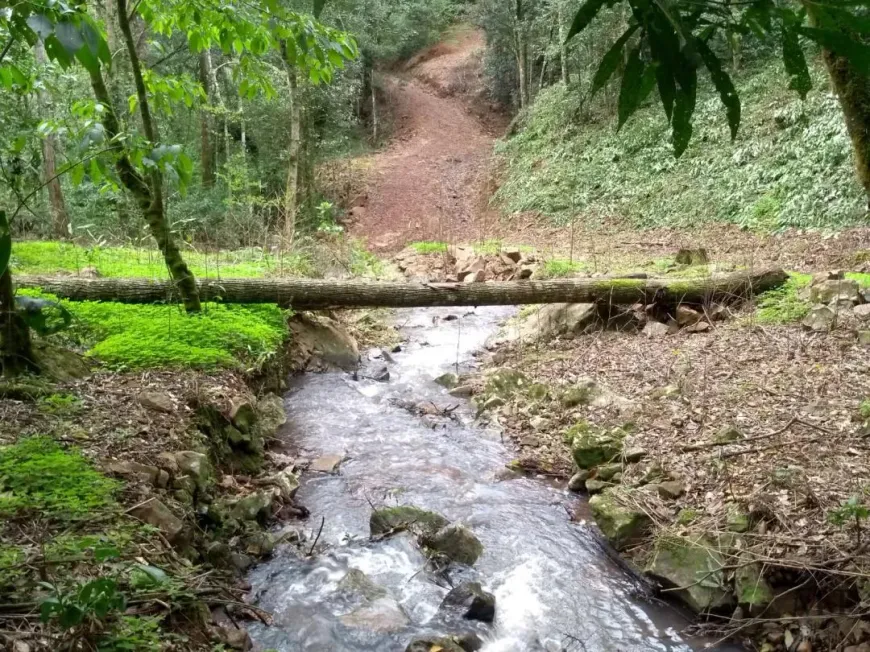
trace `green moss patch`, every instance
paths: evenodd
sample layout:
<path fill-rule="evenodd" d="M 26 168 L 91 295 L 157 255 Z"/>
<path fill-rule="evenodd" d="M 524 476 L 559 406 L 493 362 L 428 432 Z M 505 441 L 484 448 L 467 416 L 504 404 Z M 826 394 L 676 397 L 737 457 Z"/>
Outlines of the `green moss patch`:
<path fill-rule="evenodd" d="M 414 249 L 419 254 L 424 254 L 443 253 L 447 251 L 448 247 L 447 243 L 436 241 L 423 241 L 411 243 L 410 247 Z"/>
<path fill-rule="evenodd" d="M 119 484 L 95 470 L 81 454 L 74 450 L 66 451 L 50 438 L 34 437 L 21 440 L 17 444 L 0 448 L 0 515 L 10 518 L 32 510 L 45 516 L 74 519 L 113 505 L 113 495 Z"/>

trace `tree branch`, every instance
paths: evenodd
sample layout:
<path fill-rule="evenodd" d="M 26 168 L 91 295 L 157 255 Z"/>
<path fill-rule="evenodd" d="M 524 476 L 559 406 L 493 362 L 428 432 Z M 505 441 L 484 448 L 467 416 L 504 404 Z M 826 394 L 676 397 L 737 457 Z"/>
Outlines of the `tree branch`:
<path fill-rule="evenodd" d="M 6 44 L 3 49 L 0 53 L 0 62 L 2 62 L 8 52 L 15 41 L 15 37 L 10 37 L 9 41 Z"/>

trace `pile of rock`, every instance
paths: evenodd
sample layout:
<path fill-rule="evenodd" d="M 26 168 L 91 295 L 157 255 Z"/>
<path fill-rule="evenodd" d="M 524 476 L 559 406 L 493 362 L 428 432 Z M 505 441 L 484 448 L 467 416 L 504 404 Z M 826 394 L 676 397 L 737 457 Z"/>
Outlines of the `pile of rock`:
<path fill-rule="evenodd" d="M 410 278 L 419 279 L 435 282 L 481 282 L 489 280 L 521 280 L 531 278 L 536 268 L 537 260 L 535 254 L 523 252 L 518 248 L 507 247 L 496 253 L 480 253 L 471 246 L 456 245 L 448 247 L 443 252 L 432 254 L 420 254 L 412 248 L 405 249 L 394 257 L 398 269 Z"/>
<path fill-rule="evenodd" d="M 811 302 L 812 306 L 802 323 L 805 329 L 815 332 L 829 332 L 842 323 L 849 323 L 853 324 L 863 342 L 870 343 L 870 288 L 861 288 L 857 281 L 845 278 L 843 271 L 831 271 L 815 275 L 810 285 L 802 293 L 802 298 Z"/>

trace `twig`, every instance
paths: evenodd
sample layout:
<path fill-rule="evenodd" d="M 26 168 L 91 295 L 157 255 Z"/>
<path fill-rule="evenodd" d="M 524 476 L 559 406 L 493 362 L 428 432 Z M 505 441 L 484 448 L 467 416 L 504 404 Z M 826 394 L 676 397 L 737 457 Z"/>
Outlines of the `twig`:
<path fill-rule="evenodd" d="M 0 61 L 1 63 L 10 49 L 15 40 L 15 37 L 11 37 L 5 46 L 2 52 L 0 52 Z"/>
<path fill-rule="evenodd" d="M 308 552 L 307 556 L 311 556 L 318 542 L 324 527 L 325 521 L 325 516 L 322 516 L 320 526 L 314 541 L 311 547 Z"/>
<path fill-rule="evenodd" d="M 794 423 L 799 422 L 801 423 L 797 417 L 792 417 L 785 426 L 773 432 L 735 441 L 719 441 L 702 444 L 689 445 L 681 448 L 681 452 L 690 452 L 712 448 L 731 445 L 737 445 L 751 442 L 772 437 L 781 434 L 790 428 Z"/>
<path fill-rule="evenodd" d="M 744 454 L 755 453 L 790 445 L 796 445 L 814 443 L 824 440 L 824 437 L 817 437 L 795 442 L 791 441 L 777 443 L 759 447 L 752 447 L 747 449 L 736 451 L 732 451 L 724 453 L 720 456 L 720 459 L 724 459 L 739 456 Z"/>

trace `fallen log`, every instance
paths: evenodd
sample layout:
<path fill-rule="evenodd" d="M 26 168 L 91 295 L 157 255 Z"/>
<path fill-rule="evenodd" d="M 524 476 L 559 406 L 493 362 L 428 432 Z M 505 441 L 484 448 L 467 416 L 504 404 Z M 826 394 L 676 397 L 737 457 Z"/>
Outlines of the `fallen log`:
<path fill-rule="evenodd" d="M 780 286 L 788 276 L 780 268 L 693 278 L 594 278 L 464 283 L 443 283 L 381 282 L 357 280 L 287 279 L 199 279 L 201 300 L 243 304 L 274 303 L 300 310 L 346 307 L 405 307 L 511 305 L 553 303 L 584 303 L 601 302 L 613 304 L 656 303 L 702 303 L 713 300 L 724 301 L 742 298 Z M 76 301 L 112 301 L 124 303 L 156 303 L 176 301 L 178 296 L 170 282 L 130 278 L 105 278 L 93 279 L 69 277 L 15 276 L 17 287 L 37 288 L 65 299 Z"/>

